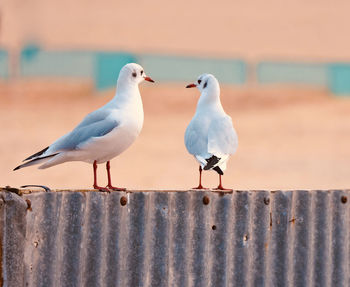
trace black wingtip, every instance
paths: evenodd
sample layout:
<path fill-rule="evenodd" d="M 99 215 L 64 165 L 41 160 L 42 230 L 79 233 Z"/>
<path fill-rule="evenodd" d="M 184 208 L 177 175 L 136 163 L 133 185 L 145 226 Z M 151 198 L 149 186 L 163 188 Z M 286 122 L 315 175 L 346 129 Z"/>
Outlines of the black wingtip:
<path fill-rule="evenodd" d="M 23 160 L 23 162 L 30 160 L 36 157 L 38 157 L 44 153 L 48 150 L 49 146 L 40 151 L 30 156 Z"/>
<path fill-rule="evenodd" d="M 17 167 L 12 170 L 15 171 L 21 168 L 21 166 L 17 166 Z"/>
<path fill-rule="evenodd" d="M 219 158 L 214 155 L 209 158 L 207 160 L 206 158 L 207 164 L 203 169 L 206 170 L 212 169 L 220 160 L 222 158 Z"/>
<path fill-rule="evenodd" d="M 224 174 L 220 167 L 217 166 L 212 169 L 214 170 L 220 175 L 224 175 Z"/>

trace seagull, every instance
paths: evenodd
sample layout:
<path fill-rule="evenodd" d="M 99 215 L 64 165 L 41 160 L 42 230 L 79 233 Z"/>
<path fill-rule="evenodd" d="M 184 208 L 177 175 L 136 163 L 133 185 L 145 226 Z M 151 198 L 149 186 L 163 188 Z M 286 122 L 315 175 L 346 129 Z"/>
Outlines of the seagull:
<path fill-rule="evenodd" d="M 202 174 L 202 170 L 215 170 L 219 175 L 219 184 L 216 190 L 228 190 L 223 187 L 221 177 L 226 169 L 226 165 L 229 157 L 235 153 L 238 146 L 238 140 L 236 132 L 233 126 L 231 117 L 226 114 L 222 106 L 220 99 L 220 87 L 217 79 L 212 74 L 203 74 L 199 76 L 196 84 L 193 83 L 186 86 L 186 88 L 192 88 L 197 87 L 201 93 L 197 106 L 195 114 L 188 126 L 185 133 L 185 145 L 189 153 L 193 155 L 199 164 L 199 185 L 193 189 L 206 189 L 201 185 Z"/>
<path fill-rule="evenodd" d="M 144 80 L 154 82 L 150 77 L 146 76 L 143 68 L 139 65 L 135 63 L 128 63 L 121 70 L 117 82 L 117 90 L 113 99 L 102 107 L 92 112 L 85 117 L 81 123 L 70 132 L 58 139 L 51 145 L 25 159 L 23 164 L 17 166 L 14 170 L 38 164 L 42 164 L 38 169 L 45 169 L 65 162 L 74 161 L 81 161 L 93 164 L 93 169 L 94 179 L 93 188 L 101 191 L 120 190 L 127 190 L 124 188 L 120 188 L 112 186 L 110 171 L 110 160 L 125 151 L 137 138 L 142 128 L 144 117 L 142 101 L 138 86 Z M 108 182 L 106 188 L 97 185 L 97 164 L 106 163 Z"/>

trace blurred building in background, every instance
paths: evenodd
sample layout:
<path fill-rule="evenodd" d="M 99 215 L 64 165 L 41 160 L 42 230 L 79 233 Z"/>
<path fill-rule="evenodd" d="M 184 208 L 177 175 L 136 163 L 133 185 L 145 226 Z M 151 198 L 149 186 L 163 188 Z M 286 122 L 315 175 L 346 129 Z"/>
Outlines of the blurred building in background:
<path fill-rule="evenodd" d="M 300 0 L 281 3 L 276 0 L 271 0 L 260 3 L 241 1 L 220 1 L 214 5 L 209 0 L 198 3 L 181 0 L 174 3 L 168 3 L 158 0 L 129 3 L 122 1 L 43 1 L 3 0 L 0 9 L 1 24 L 0 33 L 0 78 L 8 78 L 12 76 L 41 78 L 42 77 L 85 78 L 91 79 L 98 90 L 113 87 L 120 67 L 131 61 L 139 62 L 151 73 L 161 81 L 190 81 L 193 76 L 204 72 L 210 72 L 216 75 L 221 82 L 240 85 L 246 83 L 301 85 L 325 88 L 336 94 L 350 94 L 350 39 L 345 36 L 350 23 L 347 13 L 350 9 L 350 3 L 346 1 L 338 1 L 333 6 L 325 1 L 313 1 L 306 3 Z"/>

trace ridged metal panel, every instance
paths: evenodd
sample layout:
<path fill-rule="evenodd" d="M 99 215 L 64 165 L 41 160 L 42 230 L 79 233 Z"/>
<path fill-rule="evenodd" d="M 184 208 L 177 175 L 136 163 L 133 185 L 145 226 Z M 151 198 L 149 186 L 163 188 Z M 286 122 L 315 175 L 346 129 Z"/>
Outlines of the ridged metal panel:
<path fill-rule="evenodd" d="M 24 286 L 24 276 L 23 278 L 24 270 L 23 260 L 24 254 L 24 244 L 26 232 L 26 223 L 25 218 L 27 206 L 26 202 L 15 194 L 10 192 L 0 192 L 0 240 L 1 244 L 0 257 L 1 261 L 0 270 L 0 286 Z"/>
<path fill-rule="evenodd" d="M 27 227 L 24 260 L 26 286 L 350 286 L 349 194 L 350 190 L 333 191 L 236 191 L 226 194 L 207 191 L 161 192 L 114 192 L 110 194 L 95 192 L 67 192 L 35 193 L 22 196 L 31 201 L 32 211 L 27 212 Z M 127 205 L 121 205 L 122 197 L 127 198 Z"/>

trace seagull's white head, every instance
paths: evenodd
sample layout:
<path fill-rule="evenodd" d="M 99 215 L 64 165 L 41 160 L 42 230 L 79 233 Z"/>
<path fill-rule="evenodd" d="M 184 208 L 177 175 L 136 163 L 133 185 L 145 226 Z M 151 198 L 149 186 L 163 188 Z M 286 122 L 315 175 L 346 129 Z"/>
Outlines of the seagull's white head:
<path fill-rule="evenodd" d="M 118 86 L 124 84 L 122 83 L 134 84 L 138 84 L 145 80 L 150 82 L 154 82 L 150 77 L 146 76 L 143 67 L 135 63 L 129 63 L 124 66 L 121 70 L 119 74 L 118 81 Z"/>
<path fill-rule="evenodd" d="M 192 88 L 197 87 L 201 93 L 201 98 L 204 98 L 209 100 L 218 98 L 220 94 L 220 88 L 218 80 L 211 74 L 203 74 L 198 77 L 198 78 L 196 83 L 193 83 L 186 86 L 186 88 Z"/>

